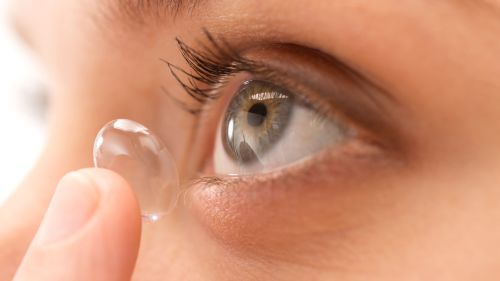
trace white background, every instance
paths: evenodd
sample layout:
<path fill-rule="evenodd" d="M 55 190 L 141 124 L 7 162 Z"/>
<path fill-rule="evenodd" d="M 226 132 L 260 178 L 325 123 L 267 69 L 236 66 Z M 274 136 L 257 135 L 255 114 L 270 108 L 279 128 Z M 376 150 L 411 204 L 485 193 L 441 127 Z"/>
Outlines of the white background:
<path fill-rule="evenodd" d="M 39 156 L 44 144 L 44 130 L 43 121 L 30 104 L 32 102 L 30 96 L 36 95 L 34 90 L 39 89 L 43 81 L 43 75 L 38 66 L 34 54 L 24 45 L 15 32 L 9 21 L 8 13 L 11 0 L 0 0 L 0 205 L 23 179 L 32 167 Z"/>

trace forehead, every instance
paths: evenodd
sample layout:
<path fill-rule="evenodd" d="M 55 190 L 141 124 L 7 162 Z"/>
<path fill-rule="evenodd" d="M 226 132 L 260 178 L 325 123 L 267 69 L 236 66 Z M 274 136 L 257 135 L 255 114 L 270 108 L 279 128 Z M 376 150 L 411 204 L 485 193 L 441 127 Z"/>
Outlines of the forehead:
<path fill-rule="evenodd" d="M 397 6 L 400 10 L 413 11 L 417 14 L 422 14 L 425 10 L 415 9 L 415 6 L 426 7 L 430 10 L 443 9 L 461 9 L 478 12 L 480 11 L 497 13 L 500 18 L 499 1 L 493 0 L 443 0 L 437 1 L 423 0 L 409 1 L 387 0 L 317 0 L 313 1 L 287 0 L 261 1 L 263 0 L 250 1 L 234 0 L 230 1 L 224 0 L 108 0 L 100 5 L 100 12 L 106 15 L 102 18 L 117 20 L 123 23 L 145 24 L 153 22 L 157 23 L 170 18 L 175 18 L 180 20 L 180 18 L 188 19 L 201 11 L 213 6 L 227 8 L 231 8 L 231 10 L 237 10 L 241 7 L 258 6 L 264 9 L 268 7 L 273 7 L 268 12 L 278 12 L 285 3 L 288 9 L 302 9 L 305 7 L 324 6 L 339 9 L 357 7 L 357 9 L 368 11 L 373 10 L 378 10 L 386 8 L 392 9 Z M 323 9 L 319 15 L 324 15 L 332 11 L 328 9 Z"/>

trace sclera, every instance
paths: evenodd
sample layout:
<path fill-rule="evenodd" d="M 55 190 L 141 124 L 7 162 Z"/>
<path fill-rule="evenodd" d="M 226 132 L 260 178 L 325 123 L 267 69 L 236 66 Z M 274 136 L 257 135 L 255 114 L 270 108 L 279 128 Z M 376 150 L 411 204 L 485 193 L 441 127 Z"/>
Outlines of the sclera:
<path fill-rule="evenodd" d="M 118 173 L 124 177 L 134 190 L 140 206 L 143 222 L 154 222 L 173 210 L 176 204 L 179 193 L 179 183 L 176 165 L 166 147 L 156 135 L 141 124 L 125 119 L 117 119 L 108 123 L 101 129 L 96 138 L 93 151 L 95 167 L 109 169 Z"/>

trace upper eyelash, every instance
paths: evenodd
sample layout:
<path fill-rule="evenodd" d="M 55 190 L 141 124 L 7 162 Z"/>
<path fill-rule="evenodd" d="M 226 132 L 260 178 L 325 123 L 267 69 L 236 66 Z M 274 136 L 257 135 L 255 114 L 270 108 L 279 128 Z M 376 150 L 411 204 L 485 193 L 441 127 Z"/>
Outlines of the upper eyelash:
<path fill-rule="evenodd" d="M 211 100 L 217 99 L 220 95 L 220 90 L 225 84 L 224 78 L 231 76 L 241 71 L 256 72 L 261 68 L 257 62 L 241 57 L 229 44 L 223 36 L 219 36 L 220 43 L 204 28 L 202 29 L 210 44 L 209 46 L 201 43 L 202 51 L 198 51 L 184 43 L 180 38 L 176 38 L 180 52 L 185 60 L 191 68 L 190 72 L 187 71 L 162 59 L 161 60 L 167 64 L 173 76 L 180 84 L 189 96 L 193 98 L 197 103 L 204 104 Z M 183 102 L 171 95 L 166 88 L 162 86 L 162 90 L 180 107 L 192 114 L 197 114 L 202 110 L 197 106 Z M 187 76 L 187 82 L 183 82 L 176 72 L 176 70 Z M 204 84 L 206 87 L 201 88 L 197 82 Z"/>

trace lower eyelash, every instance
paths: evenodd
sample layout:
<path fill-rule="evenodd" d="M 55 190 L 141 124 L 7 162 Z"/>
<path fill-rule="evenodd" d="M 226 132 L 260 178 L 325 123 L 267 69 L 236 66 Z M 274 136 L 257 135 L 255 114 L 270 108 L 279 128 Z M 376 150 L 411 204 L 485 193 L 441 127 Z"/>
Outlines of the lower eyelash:
<path fill-rule="evenodd" d="M 203 202 L 214 197 L 223 197 L 229 193 L 248 192 L 258 192 L 263 188 L 267 186 L 273 186 L 278 181 L 282 183 L 285 182 L 287 187 L 291 186 L 297 181 L 293 180 L 288 181 L 288 179 L 296 178 L 303 175 L 303 176 L 307 177 L 308 173 L 303 173 L 300 175 L 294 172 L 297 167 L 291 169 L 289 168 L 280 169 L 262 174 L 247 174 L 243 176 L 232 177 L 228 176 L 208 176 L 195 179 L 189 184 L 187 184 L 181 193 L 184 193 L 184 202 L 185 206 L 190 207 L 194 196 L 200 196 L 196 199 Z M 300 168 L 301 171 L 308 170 L 315 170 L 314 167 L 320 162 L 313 158 L 304 162 Z M 206 191 L 210 189 L 210 193 Z"/>
<path fill-rule="evenodd" d="M 283 170 L 278 170 L 264 174 L 249 174 L 242 176 L 233 177 L 227 176 L 209 176 L 197 178 L 192 180 L 191 183 L 184 185 L 185 186 L 181 192 L 184 193 L 184 205 L 190 207 L 194 196 L 199 195 L 198 200 L 204 201 L 212 198 L 208 198 L 207 196 L 214 197 L 218 196 L 222 197 L 228 193 L 241 192 L 258 192 L 263 186 L 272 185 L 277 181 L 282 181 L 292 177 L 291 176 L 289 169 L 281 169 Z M 310 163 L 308 165 L 314 165 L 314 163 Z M 205 191 L 210 190 L 210 193 Z"/>
<path fill-rule="evenodd" d="M 311 177 L 324 176 L 332 177 L 337 181 L 342 181 L 346 179 L 358 178 L 361 176 L 365 177 L 373 171 L 379 171 L 385 168 L 392 169 L 396 166 L 401 166 L 405 163 L 395 155 L 393 155 L 379 146 L 359 140 L 349 144 L 345 144 L 333 150 L 327 149 L 311 157 L 282 168 L 264 173 L 250 174 L 235 177 L 227 176 L 210 176 L 193 179 L 190 184 L 186 184 L 183 190 L 185 206 L 190 207 L 195 199 L 199 202 L 203 202 L 218 196 L 222 201 L 228 194 L 244 192 L 249 193 L 258 193 L 262 191 L 268 191 L 276 186 L 282 186 L 287 189 L 296 187 L 298 182 L 306 182 L 310 181 Z"/>

